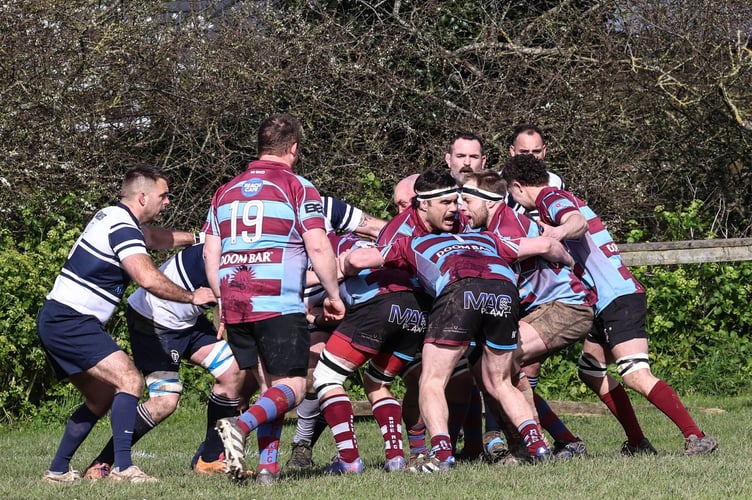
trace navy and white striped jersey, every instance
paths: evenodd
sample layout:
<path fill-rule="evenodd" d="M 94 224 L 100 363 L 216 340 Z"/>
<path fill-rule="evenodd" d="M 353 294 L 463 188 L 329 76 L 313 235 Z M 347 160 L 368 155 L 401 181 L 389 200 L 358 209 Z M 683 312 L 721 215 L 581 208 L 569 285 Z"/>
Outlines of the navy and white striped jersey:
<path fill-rule="evenodd" d="M 99 210 L 88 224 L 70 251 L 66 261 L 47 298 L 66 305 L 83 314 L 96 316 L 103 325 L 108 321 L 119 303 L 131 279 L 120 263 L 129 256 L 137 254 L 147 254 L 146 244 L 139 222 L 125 205 L 119 204 Z"/>
<path fill-rule="evenodd" d="M 324 210 L 326 229 L 327 233 L 334 231 L 338 233 L 342 232 L 347 233 L 355 232 L 358 228 L 363 217 L 363 212 L 358 208 L 352 206 L 334 197 L 324 196 L 322 202 Z"/>
<path fill-rule="evenodd" d="M 162 299 L 139 287 L 127 300 L 129 305 L 141 316 L 152 319 L 154 324 L 169 330 L 182 330 L 194 326 L 199 316 L 209 309 L 209 306 L 201 306 Z M 179 286 L 187 290 L 193 291 L 200 287 L 209 287 L 203 257 L 204 244 L 197 244 L 182 250 L 163 263 L 159 268 L 166 277 Z"/>

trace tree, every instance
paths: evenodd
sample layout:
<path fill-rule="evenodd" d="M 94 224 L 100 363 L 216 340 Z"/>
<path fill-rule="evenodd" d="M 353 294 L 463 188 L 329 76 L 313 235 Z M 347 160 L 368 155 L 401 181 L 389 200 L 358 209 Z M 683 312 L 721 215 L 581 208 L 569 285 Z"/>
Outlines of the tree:
<path fill-rule="evenodd" d="M 2 151 L 0 209 L 10 217 L 14 231 L 40 233 L 64 196 L 74 193 L 92 208 L 113 201 L 121 174 L 129 164 L 145 161 L 161 165 L 172 174 L 176 199 L 164 223 L 185 227 L 200 227 L 212 191 L 254 156 L 255 129 L 260 120 L 272 112 L 289 111 L 301 117 L 307 130 L 301 173 L 313 179 L 323 192 L 366 204 L 364 208 L 385 216 L 392 185 L 403 175 L 441 164 L 446 140 L 457 130 L 472 130 L 485 136 L 493 167 L 503 165 L 509 131 L 521 121 L 540 124 L 549 135 L 551 168 L 564 176 L 571 188 L 596 208 L 620 235 L 632 218 L 654 238 L 662 237 L 652 207 L 685 205 L 698 198 L 717 216 L 714 232 L 725 237 L 749 234 L 751 113 L 750 5 L 740 0 L 720 2 L 673 1 L 407 2 L 197 2 L 192 10 L 169 11 L 178 4 L 104 2 L 76 3 L 47 0 L 6 2 L 2 18 L 0 147 Z"/>

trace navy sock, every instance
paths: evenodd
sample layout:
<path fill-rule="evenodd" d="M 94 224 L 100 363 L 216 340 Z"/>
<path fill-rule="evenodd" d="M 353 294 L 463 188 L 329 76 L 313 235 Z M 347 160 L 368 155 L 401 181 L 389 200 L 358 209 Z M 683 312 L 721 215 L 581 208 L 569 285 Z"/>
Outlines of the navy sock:
<path fill-rule="evenodd" d="M 136 419 L 138 400 L 137 396 L 121 392 L 115 395 L 111 410 L 111 425 L 112 429 L 114 454 L 113 467 L 123 471 L 132 465 L 131 451 L 133 436 L 133 431 Z"/>
<path fill-rule="evenodd" d="M 57 451 L 50 467 L 50 471 L 66 473 L 70 467 L 70 461 L 75 452 L 86 438 L 95 424 L 100 419 L 83 403 L 71 416 L 67 422 L 65 430 Z"/>
<path fill-rule="evenodd" d="M 204 443 L 204 448 L 201 454 L 202 459 L 206 462 L 212 462 L 218 460 L 220 455 L 224 450 L 224 446 L 215 428 L 217 419 L 231 417 L 237 414 L 237 409 L 240 401 L 239 398 L 229 398 L 218 395 L 213 392 L 210 395 L 207 407 L 207 428 Z"/>
<path fill-rule="evenodd" d="M 131 445 L 132 447 L 142 437 L 157 425 L 153 420 L 149 411 L 140 403 L 137 408 L 137 412 Z M 112 437 L 108 442 L 96 458 L 92 462 L 89 467 L 95 464 L 104 463 L 112 465 L 114 461 L 114 443 Z"/>

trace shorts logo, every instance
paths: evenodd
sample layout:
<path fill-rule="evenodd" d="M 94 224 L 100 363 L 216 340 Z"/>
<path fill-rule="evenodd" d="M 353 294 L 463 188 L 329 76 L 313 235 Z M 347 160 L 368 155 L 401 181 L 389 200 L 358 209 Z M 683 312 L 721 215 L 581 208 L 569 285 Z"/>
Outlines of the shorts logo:
<path fill-rule="evenodd" d="M 248 198 L 256 196 L 261 190 L 263 186 L 263 181 L 258 178 L 254 178 L 248 180 L 244 182 L 241 188 L 241 192 L 244 197 Z"/>
<path fill-rule="evenodd" d="M 404 330 L 414 333 L 423 333 L 426 329 L 426 323 L 425 314 L 419 310 L 408 308 L 403 311 L 401 307 L 396 304 L 392 304 L 388 320 L 391 323 L 396 323 Z"/>
<path fill-rule="evenodd" d="M 179 364 L 180 360 L 180 354 L 175 350 L 171 350 L 170 353 L 170 357 L 173 364 Z"/>
<path fill-rule="evenodd" d="M 512 311 L 512 299 L 509 295 L 501 294 L 495 294 L 482 292 L 476 297 L 472 291 L 464 291 L 464 309 L 471 309 L 479 311 L 483 314 L 495 316 L 506 317 L 510 315 Z"/>

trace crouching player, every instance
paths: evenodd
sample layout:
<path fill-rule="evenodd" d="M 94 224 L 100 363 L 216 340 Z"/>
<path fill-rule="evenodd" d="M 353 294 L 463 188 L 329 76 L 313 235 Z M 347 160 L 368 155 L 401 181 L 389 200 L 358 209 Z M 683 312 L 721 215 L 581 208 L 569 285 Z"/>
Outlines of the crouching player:
<path fill-rule="evenodd" d="M 236 415 L 242 387 L 245 380 L 226 342 L 218 339 L 217 331 L 204 314 L 209 307 L 169 301 L 159 298 L 139 287 L 129 298 L 126 315 L 135 365 L 144 375 L 150 399 L 138 405 L 133 437 L 133 444 L 174 412 L 178 405 L 183 387 L 178 374 L 182 358 L 209 371 L 216 379 L 207 405 L 207 423 L 204 441 L 191 466 L 198 474 L 224 474 L 225 468 L 222 443 L 214 426 L 218 419 Z M 203 244 L 196 244 L 179 252 L 163 264 L 160 269 L 171 281 L 188 290 L 208 286 L 203 258 Z M 113 443 L 111 439 L 86 471 L 84 477 L 93 480 L 107 477 L 114 458 Z"/>
<path fill-rule="evenodd" d="M 586 337 L 579 365 L 579 377 L 607 406 L 623 427 L 627 438 L 620 451 L 622 455 L 656 454 L 656 451 L 644 435 L 624 386 L 607 372 L 608 362 L 614 362 L 624 385 L 642 394 L 674 423 L 684 436 L 684 455 L 691 456 L 713 452 L 717 447 L 716 439 L 704 433 L 690 415 L 673 388 L 651 373 L 648 355 L 648 344 L 646 328 L 647 302 L 644 288 L 624 265 L 617 247 L 602 221 L 587 204 L 566 191 L 547 185 L 548 174 L 542 161 L 528 155 L 514 156 L 507 162 L 502 173 L 514 198 L 528 210 L 537 209 L 545 226 L 545 234 L 563 242 L 568 248 L 577 264 L 575 271 L 581 273 L 581 280 L 597 292 L 594 327 Z"/>
<path fill-rule="evenodd" d="M 417 192 L 417 202 L 432 233 L 417 237 L 401 238 L 380 250 L 376 248 L 355 249 L 344 257 L 343 274 L 352 275 L 361 269 L 385 266 L 403 269 L 416 275 L 422 287 L 435 299 L 429 315 L 426 337 L 422 352 L 423 364 L 419 392 L 420 411 L 431 437 L 431 452 L 419 470 L 426 472 L 450 470 L 455 463 L 448 431 L 448 409 L 444 391 L 453 369 L 471 341 L 483 346 L 482 382 L 490 395 L 500 403 L 525 440 L 531 458 L 551 455 L 541 438 L 541 432 L 524 397 L 512 384 L 519 314 L 519 300 L 514 275 L 508 263 L 525 256 L 540 255 L 555 261 L 572 264 L 571 258 L 557 241 L 543 237 L 524 240 L 525 249 L 510 241 L 503 241 L 491 233 L 449 234 L 441 231 L 451 231 L 458 208 L 458 193 L 453 183 L 445 181 L 439 183 L 447 187 Z"/>
<path fill-rule="evenodd" d="M 364 464 L 359 452 L 353 424 L 353 407 L 343 385 L 348 376 L 368 361 L 364 379 L 364 389 L 385 442 L 385 461 L 383 469 L 388 472 L 406 469 L 401 425 L 402 419 L 401 405 L 389 390 L 394 379 L 413 358 L 422 343 L 426 325 L 425 314 L 430 302 L 427 296 L 415 290 L 417 282 L 406 272 L 394 269 L 364 270 L 341 284 L 341 294 L 348 305 L 347 313 L 326 344 L 314 372 L 314 386 L 317 392 L 322 412 L 334 435 L 338 453 L 324 472 L 336 474 L 359 474 L 364 470 Z M 351 236 L 340 237 L 337 246 L 337 253 L 342 255 L 354 248 L 361 248 L 372 245 Z"/>

